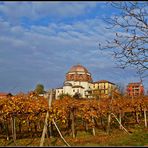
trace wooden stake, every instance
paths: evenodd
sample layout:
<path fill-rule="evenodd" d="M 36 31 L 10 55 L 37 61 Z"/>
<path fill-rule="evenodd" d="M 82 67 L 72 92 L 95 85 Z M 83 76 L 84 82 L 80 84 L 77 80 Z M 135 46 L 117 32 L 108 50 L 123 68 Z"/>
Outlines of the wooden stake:
<path fill-rule="evenodd" d="M 70 146 L 66 141 L 62 135 L 54 120 L 54 118 L 52 121 L 54 124 L 61 138 L 64 142 L 66 145 L 70 147 Z"/>
<path fill-rule="evenodd" d="M 96 135 L 95 131 L 95 127 L 94 128 L 93 126 L 92 131 L 94 137 Z M 94 125 L 94 117 L 92 117 L 92 121 Z"/>
<path fill-rule="evenodd" d="M 111 114 L 109 112 L 108 116 L 108 120 L 107 131 L 108 135 L 110 132 L 110 128 L 111 118 Z"/>
<path fill-rule="evenodd" d="M 147 120 L 146 113 L 146 109 L 144 109 L 144 116 L 145 126 L 147 129 Z"/>
<path fill-rule="evenodd" d="M 76 137 L 75 132 L 75 122 L 74 115 L 74 111 L 71 111 L 70 115 L 71 117 L 72 122 L 71 125 L 72 133 L 72 137 L 75 138 Z"/>
<path fill-rule="evenodd" d="M 122 124 L 122 116 L 120 111 L 119 116 L 120 127 L 118 128 L 122 129 L 121 122 Z"/>
<path fill-rule="evenodd" d="M 44 143 L 45 139 L 45 134 L 49 134 L 47 132 L 47 127 L 48 123 L 47 123 L 49 116 L 49 112 L 47 111 L 45 120 L 44 125 L 43 131 L 42 134 L 40 143 L 40 147 L 42 147 Z M 52 97 L 52 89 L 50 93 L 50 99 L 49 97 L 48 103 L 49 107 L 51 107 Z"/>
<path fill-rule="evenodd" d="M 111 113 L 115 118 L 122 128 L 123 130 L 124 128 L 125 132 L 129 134 L 129 132 L 125 129 L 116 116 L 112 113 Z"/>
<path fill-rule="evenodd" d="M 15 117 L 12 117 L 11 120 L 12 133 L 13 140 L 15 145 L 16 145 L 16 128 L 15 124 L 16 126 L 15 121 Z"/>
<path fill-rule="evenodd" d="M 44 125 L 44 126 L 41 139 L 40 143 L 40 147 L 42 147 L 44 143 L 45 139 L 45 135 L 47 132 L 47 123 L 49 115 L 49 112 L 47 111 L 45 120 Z"/>

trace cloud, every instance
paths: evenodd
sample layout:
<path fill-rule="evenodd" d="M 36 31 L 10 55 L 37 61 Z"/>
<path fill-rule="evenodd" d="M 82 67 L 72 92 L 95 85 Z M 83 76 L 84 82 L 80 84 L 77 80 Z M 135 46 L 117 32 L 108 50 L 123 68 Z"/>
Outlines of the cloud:
<path fill-rule="evenodd" d="M 42 83 L 46 89 L 58 87 L 62 84 L 65 78 L 65 73 L 69 70 L 71 66 L 79 63 L 85 66 L 93 74 L 94 80 L 103 79 L 107 79 L 112 81 L 119 80 L 124 81 L 126 73 L 120 70 L 114 70 L 115 63 L 111 57 L 111 52 L 99 52 L 98 42 L 104 43 L 104 40 L 112 38 L 113 32 L 105 29 L 106 24 L 97 18 L 92 19 L 78 20 L 78 21 L 71 23 L 66 22 L 50 23 L 46 26 L 32 24 L 29 28 L 24 27 L 18 24 L 12 25 L 10 21 L 4 19 L 0 19 L 0 46 L 1 44 L 0 53 L 0 83 L 3 88 L 0 88 L 0 91 L 7 91 L 16 84 L 17 88 L 13 91 L 28 91 L 34 89 L 37 83 Z M 21 6 L 22 5 L 32 5 L 23 9 L 28 9 L 33 6 L 32 14 L 27 15 L 35 15 L 41 11 L 38 10 L 42 10 L 44 6 L 40 7 L 41 3 L 33 4 L 29 2 L 22 2 Z M 15 5 L 21 5 L 18 3 L 11 4 L 11 2 L 9 7 L 4 8 L 0 7 L 0 10 L 11 16 L 10 11 L 10 5 L 15 10 Z M 81 9 L 83 10 L 87 7 L 95 7 L 95 4 L 91 6 L 84 6 L 78 5 L 78 6 L 74 3 L 75 10 Z M 17 17 L 24 16 L 21 14 L 27 14 L 26 10 L 21 10 L 20 14 L 12 14 Z M 66 10 L 62 10 L 67 12 L 75 14 L 65 6 Z M 128 80 L 132 79 L 134 72 L 130 70 L 131 76 Z M 54 3 L 55 7 L 61 2 L 56 2 L 58 3 Z M 7 2 L 3 4 L 9 5 Z M 19 13 L 20 8 L 18 8 L 18 13 Z M 85 3 L 87 5 L 90 3 Z M 59 5 L 60 7 L 63 5 Z M 122 79 L 121 74 L 123 77 Z"/>
<path fill-rule="evenodd" d="M 80 63 L 84 64 L 86 61 L 86 59 L 91 62 L 91 59 L 96 59 L 96 62 L 99 61 L 99 56 L 96 56 L 97 48 L 98 48 L 96 43 L 98 39 L 95 37 L 101 38 L 95 29 L 91 31 L 90 27 L 99 28 L 98 24 L 97 20 L 89 20 L 82 22 L 72 24 L 61 23 L 57 24 L 53 23 L 45 27 L 41 26 L 36 26 L 34 25 L 27 29 L 21 26 L 15 25 L 12 26 L 9 22 L 2 20 L 0 23 L 1 27 L 0 32 L 1 36 L 0 37 L 0 43 L 1 47 L 0 52 L 1 57 L 0 64 L 1 66 L 0 71 L 3 75 L 5 71 L 6 73 L 4 77 L 10 82 L 13 82 L 12 79 L 19 77 L 20 79 L 25 80 L 28 78 L 28 84 L 30 84 L 29 80 L 35 84 L 39 80 L 44 81 L 49 79 L 47 86 L 52 87 L 62 81 L 56 82 L 57 78 L 64 79 L 65 78 L 65 74 L 70 67 L 75 64 Z M 25 88 L 30 88 L 30 86 L 25 86 L 27 82 L 22 82 Z M 86 28 L 82 30 L 81 29 L 84 23 Z M 55 82 L 53 84 L 49 82 L 50 80 Z M 18 81 L 15 82 L 18 83 Z"/>
<path fill-rule="evenodd" d="M 35 20 L 42 18 L 49 17 L 56 17 L 56 19 L 65 18 L 70 18 L 79 16 L 85 14 L 89 13 L 92 9 L 96 7 L 97 3 L 95 2 L 55 2 L 3 2 L 3 4 L 0 4 L 0 13 L 1 13 L 12 23 L 19 23 L 20 19 L 26 17 L 30 19 Z"/>

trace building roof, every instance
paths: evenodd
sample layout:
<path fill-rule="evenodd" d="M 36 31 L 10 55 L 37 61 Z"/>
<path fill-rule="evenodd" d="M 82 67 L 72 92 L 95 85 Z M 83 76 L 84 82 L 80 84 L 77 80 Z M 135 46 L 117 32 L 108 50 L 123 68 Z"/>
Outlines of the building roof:
<path fill-rule="evenodd" d="M 92 83 L 110 83 L 115 85 L 116 84 L 107 80 L 100 80 Z"/>
<path fill-rule="evenodd" d="M 0 93 L 0 97 L 6 96 L 9 95 L 13 95 L 11 93 L 1 92 Z"/>
<path fill-rule="evenodd" d="M 87 69 L 83 66 L 79 64 L 72 66 L 69 71 L 70 72 L 82 72 L 89 73 Z"/>
<path fill-rule="evenodd" d="M 76 85 L 71 88 L 83 88 L 83 89 L 85 88 L 79 85 Z"/>
<path fill-rule="evenodd" d="M 89 73 L 87 69 L 83 66 L 79 64 L 77 65 L 72 66 L 68 72 L 66 74 L 66 81 L 78 81 L 83 82 L 81 81 L 86 82 L 92 82 L 91 73 Z"/>
<path fill-rule="evenodd" d="M 0 92 L 0 96 L 5 96 L 9 93 L 2 92 Z"/>
<path fill-rule="evenodd" d="M 139 86 L 143 84 L 140 82 L 131 82 L 133 83 L 130 83 L 126 86 Z"/>

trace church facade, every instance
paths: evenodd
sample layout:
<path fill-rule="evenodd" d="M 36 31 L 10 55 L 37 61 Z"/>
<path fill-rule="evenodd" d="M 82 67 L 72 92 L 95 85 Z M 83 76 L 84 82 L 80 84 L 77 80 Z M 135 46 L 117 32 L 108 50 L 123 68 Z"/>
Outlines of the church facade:
<path fill-rule="evenodd" d="M 100 90 L 103 93 L 107 95 L 109 95 L 109 92 L 117 86 L 113 83 L 106 80 L 96 81 L 98 82 L 93 82 L 91 75 L 91 73 L 83 66 L 79 64 L 71 67 L 70 70 L 66 73 L 66 77 L 62 87 L 58 88 L 55 89 L 55 98 L 58 99 L 59 99 L 59 96 L 63 94 L 68 94 L 72 96 L 76 95 L 74 94 L 78 94 L 83 98 L 90 98 L 92 97 L 92 93 L 96 90 Z"/>

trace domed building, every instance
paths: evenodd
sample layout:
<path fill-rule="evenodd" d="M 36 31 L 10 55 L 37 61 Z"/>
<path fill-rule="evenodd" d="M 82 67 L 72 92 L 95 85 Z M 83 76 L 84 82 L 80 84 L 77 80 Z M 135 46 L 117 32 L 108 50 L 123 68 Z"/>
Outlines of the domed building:
<path fill-rule="evenodd" d="M 67 71 L 66 76 L 63 87 L 61 88 L 57 88 L 56 91 L 56 97 L 57 99 L 59 95 L 64 94 L 68 94 L 72 96 L 73 96 L 77 93 L 80 94 L 81 97 L 85 98 L 90 90 L 91 90 L 93 83 L 92 76 L 91 78 L 91 73 L 89 72 L 88 71 L 85 67 L 79 64 L 77 65 L 72 66 L 68 72 Z"/>
<path fill-rule="evenodd" d="M 111 82 L 106 80 L 102 80 L 94 82 L 93 81 L 91 75 L 91 73 L 83 66 L 79 64 L 71 67 L 69 71 L 66 73 L 65 80 L 62 87 L 60 88 L 55 89 L 55 98 L 58 99 L 61 94 L 68 94 L 72 96 L 76 95 L 74 94 L 78 94 L 82 97 L 80 98 L 91 98 L 95 96 L 95 95 L 101 97 L 109 97 L 111 93 L 111 91 L 116 89 L 117 88 L 115 84 Z"/>

